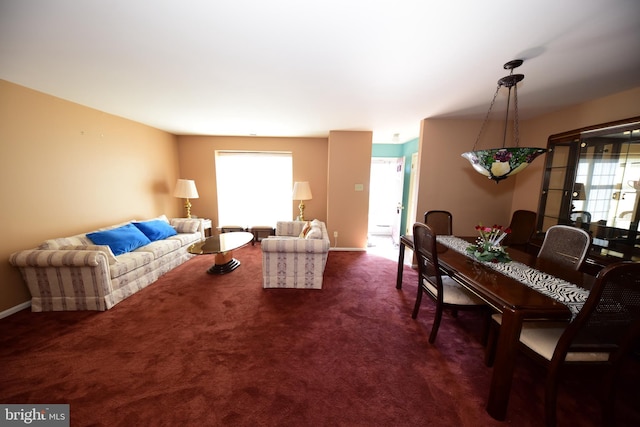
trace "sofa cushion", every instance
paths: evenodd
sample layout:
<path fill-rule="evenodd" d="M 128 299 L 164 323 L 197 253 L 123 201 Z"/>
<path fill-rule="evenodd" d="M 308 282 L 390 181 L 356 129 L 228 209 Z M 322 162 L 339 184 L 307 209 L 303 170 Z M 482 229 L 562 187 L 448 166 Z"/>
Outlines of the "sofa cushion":
<path fill-rule="evenodd" d="M 276 224 L 276 236 L 293 236 L 298 237 L 303 228 L 306 223 L 305 221 L 278 221 Z"/>
<path fill-rule="evenodd" d="M 152 242 L 166 238 L 177 234 L 176 230 L 170 226 L 168 222 L 157 219 L 159 220 L 154 220 L 139 222 L 133 222 L 133 225 L 139 229 Z"/>
<path fill-rule="evenodd" d="M 171 224 L 175 229 L 178 233 L 195 233 L 199 228 L 200 224 L 200 220 L 196 219 L 175 219 L 171 221 Z"/>
<path fill-rule="evenodd" d="M 132 224 L 128 224 L 121 227 L 109 230 L 88 233 L 87 236 L 92 242 L 98 245 L 108 245 L 116 256 L 134 250 L 151 242 L 148 237 L 144 235 L 141 231 Z"/>
<path fill-rule="evenodd" d="M 158 259 L 163 256 L 178 249 L 182 246 L 180 240 L 177 240 L 169 238 L 152 242 L 137 249 L 133 252 L 149 252 L 153 254 L 155 259 Z"/>
<path fill-rule="evenodd" d="M 301 238 L 305 238 L 311 229 L 311 225 L 310 222 L 307 221 L 304 225 L 298 237 Z"/>
<path fill-rule="evenodd" d="M 166 239 L 169 240 L 176 240 L 180 242 L 181 246 L 189 245 L 190 244 L 195 243 L 202 240 L 200 234 L 194 233 L 179 233 Z"/>
<path fill-rule="evenodd" d="M 309 231 L 304 238 L 309 239 L 322 239 L 323 235 L 322 230 L 320 226 L 311 226 L 311 227 Z"/>
<path fill-rule="evenodd" d="M 138 269 L 144 274 L 148 269 L 143 268 L 155 260 L 154 254 L 151 252 L 139 252 L 129 252 L 118 256 L 118 263 L 109 266 L 111 279 L 116 278 Z"/>

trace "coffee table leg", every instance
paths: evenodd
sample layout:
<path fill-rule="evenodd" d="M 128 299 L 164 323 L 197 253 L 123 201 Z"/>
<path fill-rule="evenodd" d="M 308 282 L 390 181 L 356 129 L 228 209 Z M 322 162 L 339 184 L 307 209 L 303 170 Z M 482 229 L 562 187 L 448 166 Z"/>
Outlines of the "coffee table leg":
<path fill-rule="evenodd" d="M 225 274 L 229 273 L 239 267 L 241 262 L 234 258 L 233 257 L 233 251 L 221 253 L 215 255 L 215 264 L 208 269 L 206 273 L 213 274 Z"/>

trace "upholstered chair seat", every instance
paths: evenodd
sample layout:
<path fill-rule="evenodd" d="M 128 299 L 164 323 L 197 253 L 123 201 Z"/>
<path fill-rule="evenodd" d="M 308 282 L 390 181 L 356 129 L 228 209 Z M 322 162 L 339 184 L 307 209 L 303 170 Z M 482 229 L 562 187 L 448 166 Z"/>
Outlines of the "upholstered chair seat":
<path fill-rule="evenodd" d="M 537 322 L 530 321 L 523 324 L 520 337 L 520 342 L 536 354 L 550 362 L 559 341 L 569 324 L 569 322 L 553 322 L 549 321 Z M 609 360 L 611 352 L 573 352 L 569 351 L 566 355 L 565 362 L 605 362 Z M 493 315 L 491 320 L 501 323 L 503 316 Z"/>
<path fill-rule="evenodd" d="M 442 291 L 443 303 L 449 305 L 484 305 L 485 303 L 479 298 L 465 289 L 464 287 L 450 277 L 445 275 L 441 275 L 443 288 Z M 427 288 L 429 293 L 433 295 L 437 295 L 437 288 L 426 279 L 423 282 L 423 286 Z"/>

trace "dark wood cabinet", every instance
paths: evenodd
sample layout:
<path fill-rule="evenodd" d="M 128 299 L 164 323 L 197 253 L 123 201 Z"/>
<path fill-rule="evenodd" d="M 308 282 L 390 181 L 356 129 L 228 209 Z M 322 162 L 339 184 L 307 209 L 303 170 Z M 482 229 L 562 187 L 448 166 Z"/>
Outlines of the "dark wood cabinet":
<path fill-rule="evenodd" d="M 540 240 L 548 228 L 556 224 L 565 224 L 583 228 L 593 236 L 593 243 L 588 262 L 594 271 L 614 261 L 627 260 L 640 261 L 640 235 L 637 230 L 640 216 L 640 116 L 630 119 L 571 131 L 549 137 L 542 191 L 538 213 L 537 236 Z"/>

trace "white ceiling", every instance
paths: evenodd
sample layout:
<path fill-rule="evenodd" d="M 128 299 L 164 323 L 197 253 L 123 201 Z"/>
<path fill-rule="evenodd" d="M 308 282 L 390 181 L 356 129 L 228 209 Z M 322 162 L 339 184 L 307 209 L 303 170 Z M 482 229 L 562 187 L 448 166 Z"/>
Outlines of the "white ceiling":
<path fill-rule="evenodd" d="M 65 0 L 0 0 L 0 77 L 5 80 L 177 134 L 285 136 L 327 136 L 330 130 L 373 130 L 375 142 L 404 142 L 418 136 L 420 121 L 428 117 L 484 117 L 499 78 L 509 73 L 502 68 L 507 61 L 521 57 L 526 63 L 515 71 L 526 75 L 518 90 L 521 119 L 640 85 L 640 1 L 636 0 L 392 0 L 113 0 L 91 1 Z"/>

